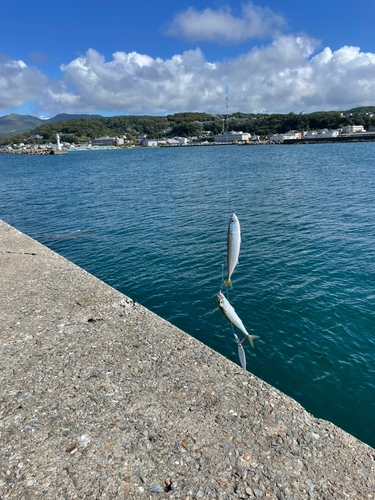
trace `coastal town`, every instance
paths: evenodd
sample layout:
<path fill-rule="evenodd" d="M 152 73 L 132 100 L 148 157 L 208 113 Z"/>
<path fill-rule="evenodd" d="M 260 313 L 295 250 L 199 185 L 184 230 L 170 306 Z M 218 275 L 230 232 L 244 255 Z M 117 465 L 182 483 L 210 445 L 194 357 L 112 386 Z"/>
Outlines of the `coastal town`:
<path fill-rule="evenodd" d="M 158 139 L 148 138 L 146 134 L 140 134 L 135 141 L 127 139 L 125 134 L 119 137 L 100 137 L 89 142 L 84 142 L 76 144 L 65 142 L 60 143 L 58 133 L 56 139 L 56 143 L 42 144 L 17 144 L 0 146 L 0 153 L 47 155 L 45 154 L 65 154 L 69 151 L 76 151 L 112 149 L 169 147 L 188 146 L 234 145 L 294 144 L 299 143 L 304 144 L 322 142 L 334 142 L 375 141 L 375 128 L 367 132 L 362 125 L 349 125 L 335 130 L 324 129 L 313 131 L 303 131 L 291 130 L 283 134 L 276 134 L 265 138 L 240 131 L 229 131 L 214 136 L 211 131 L 203 132 L 201 136 L 164 138 Z M 34 139 L 39 139 L 35 136 L 30 136 Z"/>
<path fill-rule="evenodd" d="M 92 119 L 64 121 L 60 131 L 48 132 L 48 136 L 42 127 L 23 135 L 9 139 L 9 144 L 0 145 L 0 153 L 47 155 L 45 154 L 65 154 L 69 151 L 89 151 L 113 149 L 170 147 L 237 145 L 271 145 L 309 144 L 327 142 L 359 142 L 375 141 L 374 113 L 371 111 L 336 113 L 333 122 L 331 113 L 323 113 L 314 121 L 314 115 L 298 114 L 281 115 L 285 125 L 281 125 L 280 115 L 249 115 L 245 116 L 219 115 L 199 115 L 206 118 L 198 119 L 188 113 L 183 117 L 184 121 L 176 122 L 179 117 L 170 117 L 171 126 L 155 127 L 145 126 L 143 121 L 134 122 L 134 126 L 117 127 L 112 136 L 110 129 L 100 136 L 94 133 L 70 132 L 70 130 L 77 130 L 85 124 L 94 123 Z M 265 117 L 272 122 L 272 126 L 259 126 Z M 280 129 L 285 132 L 271 133 Z"/>

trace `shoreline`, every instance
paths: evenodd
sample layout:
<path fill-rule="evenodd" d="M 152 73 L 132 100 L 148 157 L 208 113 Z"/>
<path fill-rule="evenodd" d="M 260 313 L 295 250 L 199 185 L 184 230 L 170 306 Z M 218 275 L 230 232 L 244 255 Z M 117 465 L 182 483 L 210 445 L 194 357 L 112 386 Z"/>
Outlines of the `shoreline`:
<path fill-rule="evenodd" d="M 143 146 L 102 148 L 97 148 L 93 149 L 89 148 L 74 148 L 58 151 L 53 148 L 45 149 L 30 149 L 18 150 L 0 149 L 0 154 L 40 155 L 68 154 L 68 152 L 89 151 L 103 151 L 145 149 L 145 150 L 162 148 L 199 147 L 222 146 L 268 146 L 266 145 L 276 146 L 302 144 L 317 144 L 346 143 L 375 142 L 375 134 L 370 137 L 334 137 L 322 139 L 290 139 L 278 142 L 269 142 L 263 141 L 251 143 L 236 143 L 232 142 L 224 143 L 187 144 L 177 145 Z"/>

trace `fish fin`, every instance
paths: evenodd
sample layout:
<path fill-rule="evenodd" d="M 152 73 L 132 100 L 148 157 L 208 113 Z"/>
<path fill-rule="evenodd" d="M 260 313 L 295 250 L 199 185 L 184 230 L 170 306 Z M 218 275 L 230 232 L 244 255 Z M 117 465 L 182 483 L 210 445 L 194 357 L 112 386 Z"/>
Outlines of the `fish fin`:
<path fill-rule="evenodd" d="M 226 280 L 222 283 L 221 287 L 222 286 L 223 287 L 227 285 L 229 285 L 231 289 L 232 288 L 233 288 L 232 284 L 230 279 Z"/>
<path fill-rule="evenodd" d="M 248 335 L 248 338 L 250 343 L 253 348 L 254 348 L 253 338 L 254 339 L 259 338 L 259 336 L 253 335 Z"/>

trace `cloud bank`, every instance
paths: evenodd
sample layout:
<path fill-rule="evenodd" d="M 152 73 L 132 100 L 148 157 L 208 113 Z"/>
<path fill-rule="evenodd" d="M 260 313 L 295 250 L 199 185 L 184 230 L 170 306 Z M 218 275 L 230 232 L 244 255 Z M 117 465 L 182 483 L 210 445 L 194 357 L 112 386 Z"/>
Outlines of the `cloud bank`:
<path fill-rule="evenodd" d="M 43 93 L 42 89 L 48 86 L 48 77 L 34 67 L 28 67 L 22 60 L 13 60 L 4 55 L 0 54 L 0 111 L 14 108 L 23 105 L 26 101 L 33 100 L 39 101 L 42 97 Z"/>
<path fill-rule="evenodd" d="M 191 7 L 175 16 L 173 21 L 167 30 L 166 34 L 173 36 L 184 38 L 190 41 L 204 41 L 224 43 L 240 43 L 253 38 L 262 39 L 268 37 L 274 37 L 280 33 L 280 29 L 286 27 L 287 23 L 283 16 L 276 14 L 269 8 L 257 6 L 250 2 L 242 5 L 242 13 L 241 17 L 235 17 L 229 8 L 214 10 L 207 8 L 202 11 L 197 11 L 195 8 Z"/>
<path fill-rule="evenodd" d="M 61 78 L 51 79 L 35 68 L 27 66 L 24 62 L 11 60 L 5 56 L 0 56 L 0 111 L 4 113 L 31 100 L 35 102 L 38 110 L 45 113 L 70 112 L 92 112 L 96 111 L 137 114 L 157 114 L 190 111 L 224 112 L 225 106 L 225 86 L 229 85 L 229 107 L 231 111 L 258 112 L 265 110 L 269 112 L 310 111 L 321 109 L 346 109 L 358 105 L 374 104 L 375 88 L 375 53 L 362 53 L 358 47 L 345 46 L 334 52 L 327 47 L 314 55 L 317 45 L 316 41 L 306 36 L 283 35 L 267 45 L 254 48 L 249 52 L 234 58 L 221 61 L 208 61 L 200 49 L 191 50 L 164 60 L 137 53 L 116 52 L 109 62 L 94 49 L 88 50 L 86 54 L 61 67 Z"/>

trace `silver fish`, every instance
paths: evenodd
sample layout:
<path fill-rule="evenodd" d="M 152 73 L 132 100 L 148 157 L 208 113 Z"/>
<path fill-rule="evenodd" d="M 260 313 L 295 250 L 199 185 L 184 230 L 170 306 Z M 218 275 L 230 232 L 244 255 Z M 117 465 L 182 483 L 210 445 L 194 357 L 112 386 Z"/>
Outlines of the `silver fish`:
<path fill-rule="evenodd" d="M 222 314 L 227 320 L 230 323 L 241 331 L 248 339 L 252 347 L 254 348 L 253 339 L 260 337 L 254 335 L 250 335 L 245 328 L 241 320 L 237 314 L 236 315 L 235 309 L 231 306 L 229 302 L 225 297 L 220 291 L 216 296 L 217 304 L 219 309 Z"/>
<path fill-rule="evenodd" d="M 243 375 L 247 374 L 246 373 L 246 359 L 245 352 L 243 348 L 242 343 L 241 344 L 238 337 L 235 333 L 234 335 L 235 339 L 238 345 L 238 353 L 241 365 L 243 371 Z"/>
<path fill-rule="evenodd" d="M 221 286 L 229 285 L 232 289 L 231 276 L 237 264 L 240 250 L 241 239 L 240 228 L 240 224 L 237 216 L 233 213 L 230 218 L 228 230 L 227 241 L 227 278 Z"/>

